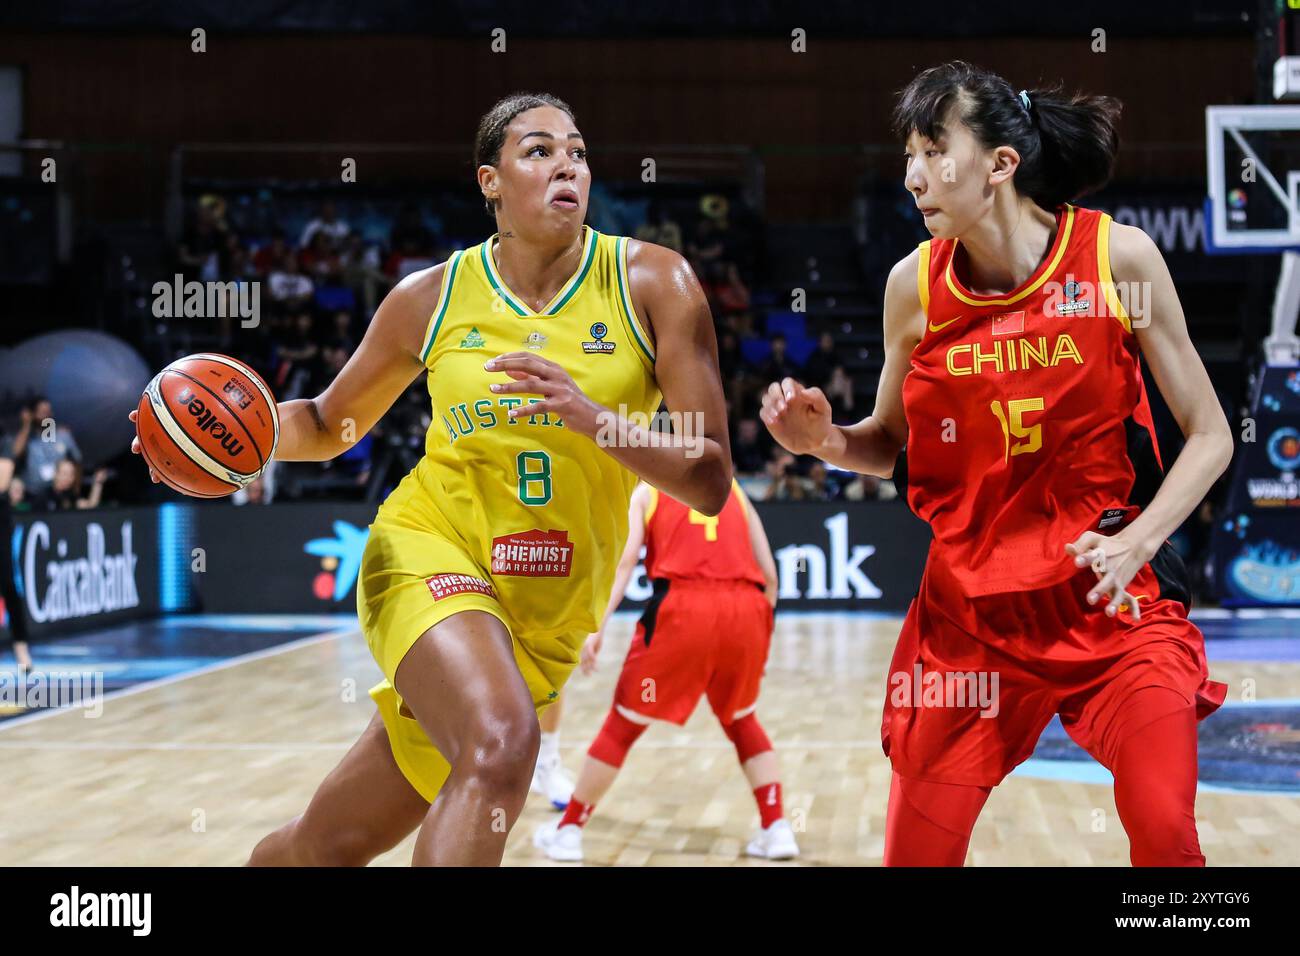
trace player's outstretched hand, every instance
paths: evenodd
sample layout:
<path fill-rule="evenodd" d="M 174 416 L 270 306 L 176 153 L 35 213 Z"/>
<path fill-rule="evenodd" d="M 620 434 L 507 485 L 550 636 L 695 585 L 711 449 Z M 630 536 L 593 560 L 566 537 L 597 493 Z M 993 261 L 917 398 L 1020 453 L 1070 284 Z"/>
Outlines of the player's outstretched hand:
<path fill-rule="evenodd" d="M 780 382 L 770 384 L 763 396 L 760 417 L 778 443 L 793 454 L 816 454 L 829 437 L 833 429 L 830 404 L 821 389 L 816 387 L 807 388 L 788 376 Z"/>
<path fill-rule="evenodd" d="M 603 643 L 603 631 L 599 631 L 589 635 L 581 650 L 580 661 L 580 669 L 584 675 L 590 675 L 595 671 L 597 659 Z"/>
<path fill-rule="evenodd" d="M 1128 610 L 1134 620 L 1140 620 L 1139 597 L 1131 594 L 1125 589 L 1147 560 L 1121 532 L 1108 537 L 1089 530 L 1074 541 L 1065 545 L 1066 552 L 1073 556 L 1076 567 L 1091 566 L 1099 581 L 1086 597 L 1090 606 L 1103 598 L 1110 597 L 1105 610 L 1108 616 L 1114 617 L 1122 610 Z"/>
<path fill-rule="evenodd" d="M 140 441 L 138 435 L 132 439 L 131 448 L 132 453 L 137 454 L 141 454 Z M 149 471 L 151 479 L 155 484 L 161 481 L 154 470 L 150 467 Z M 138 411 L 133 409 L 128 416 L 133 425 L 137 421 Z"/>

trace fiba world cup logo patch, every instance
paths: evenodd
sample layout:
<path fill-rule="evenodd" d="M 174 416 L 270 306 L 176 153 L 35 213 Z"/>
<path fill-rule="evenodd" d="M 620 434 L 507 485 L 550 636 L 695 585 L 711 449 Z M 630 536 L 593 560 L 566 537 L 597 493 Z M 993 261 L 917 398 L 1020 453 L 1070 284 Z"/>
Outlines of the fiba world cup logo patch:
<path fill-rule="evenodd" d="M 1087 298 L 1080 299 L 1083 289 L 1079 282 L 1072 280 L 1064 283 L 1063 292 L 1066 301 L 1061 303 L 1057 304 L 1057 314 L 1062 315 L 1072 315 L 1089 312 L 1092 307 L 1091 300 Z"/>
<path fill-rule="evenodd" d="M 616 342 L 605 342 L 605 337 L 608 333 L 608 328 L 604 322 L 596 322 L 589 328 L 593 341 L 585 341 L 581 343 L 584 352 L 590 354 L 605 354 L 612 353 L 616 347 Z"/>
<path fill-rule="evenodd" d="M 1286 427 L 1276 430 L 1269 440 L 1267 448 L 1270 461 L 1280 470 L 1286 472 L 1292 472 L 1300 468 L 1300 431 L 1290 427 Z"/>

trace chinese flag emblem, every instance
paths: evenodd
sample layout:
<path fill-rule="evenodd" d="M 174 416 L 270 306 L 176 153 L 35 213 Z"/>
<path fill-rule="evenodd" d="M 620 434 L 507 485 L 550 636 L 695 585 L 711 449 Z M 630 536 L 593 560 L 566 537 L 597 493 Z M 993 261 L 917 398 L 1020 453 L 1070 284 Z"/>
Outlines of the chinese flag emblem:
<path fill-rule="evenodd" d="M 1000 315 L 992 316 L 992 335 L 996 336 L 1000 335 L 1019 334 L 1023 333 L 1025 328 L 1025 315 L 1024 310 Z"/>

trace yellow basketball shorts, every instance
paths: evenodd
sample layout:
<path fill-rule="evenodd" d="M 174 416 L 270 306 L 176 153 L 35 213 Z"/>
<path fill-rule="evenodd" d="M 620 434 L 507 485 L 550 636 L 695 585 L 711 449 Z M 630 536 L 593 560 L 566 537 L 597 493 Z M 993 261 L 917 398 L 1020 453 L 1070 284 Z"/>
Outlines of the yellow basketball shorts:
<path fill-rule="evenodd" d="M 454 614 L 469 610 L 481 610 L 498 618 L 510 633 L 517 665 L 528 686 L 538 713 L 554 702 L 579 658 L 586 631 L 540 637 L 517 633 L 505 608 L 498 601 L 489 575 L 456 544 L 433 532 L 377 521 L 371 527 L 358 579 L 357 604 L 362 631 L 385 679 L 369 691 L 384 721 L 395 761 L 413 787 L 431 803 L 450 773 L 450 767 L 404 704 L 392 683 L 400 661 L 426 630 Z"/>

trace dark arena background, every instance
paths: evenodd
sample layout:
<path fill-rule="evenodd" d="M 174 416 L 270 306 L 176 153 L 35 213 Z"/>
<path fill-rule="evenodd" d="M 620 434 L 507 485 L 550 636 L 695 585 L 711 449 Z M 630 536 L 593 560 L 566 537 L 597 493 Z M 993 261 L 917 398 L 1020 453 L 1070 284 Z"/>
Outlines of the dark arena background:
<path fill-rule="evenodd" d="M 150 481 L 127 417 L 156 371 L 186 354 L 221 352 L 258 371 L 280 403 L 319 395 L 349 362 L 390 288 L 491 235 L 471 150 L 479 117 L 514 91 L 549 91 L 572 105 L 593 173 L 586 223 L 601 233 L 651 241 L 682 253 L 712 309 L 736 479 L 761 516 L 774 552 L 779 597 L 759 711 L 775 746 L 798 858 L 778 864 L 746 855 L 759 816 L 728 741 L 702 704 L 683 726 L 651 725 L 584 832 L 586 866 L 872 867 L 882 863 L 891 772 L 879 735 L 889 661 L 927 558 L 931 531 L 906 505 L 906 451 L 892 479 L 858 474 L 784 451 L 758 417 L 764 389 L 788 376 L 825 390 L 838 425 L 871 415 L 884 362 L 883 293 L 891 267 L 930 234 L 903 181 L 906 157 L 889 121 L 898 94 L 921 69 L 963 58 L 1030 90 L 1054 83 L 1123 101 L 1115 178 L 1079 203 L 1144 231 L 1158 246 L 1235 443 L 1232 463 L 1169 540 L 1187 567 L 1192 620 L 1203 633 L 1211 678 L 1227 684 L 1226 702 L 1199 726 L 1198 835 L 1211 867 L 1274 867 L 1300 864 L 1300 269 L 1300 15 L 1287 0 L 1093 0 L 1071 4 L 319 2 L 69 2 L 7 6 L 0 14 L 0 442 L 14 585 L 0 634 L 0 863 L 15 867 L 241 866 L 261 837 L 298 815 L 376 712 L 367 690 L 382 677 L 358 626 L 356 581 L 375 509 L 422 457 L 432 414 L 423 374 L 347 452 L 326 463 L 278 461 L 233 496 L 201 501 Z M 1127 867 L 1130 852 L 1107 772 L 1052 719 L 1033 752 L 989 797 L 965 856 L 973 867 Z M 575 777 L 603 720 L 651 583 L 638 565 L 591 674 L 575 671 L 564 692 L 560 763 Z M 532 792 L 505 845 L 506 864 L 555 867 L 531 835 L 558 815 L 545 793 Z M 1165 471 L 1180 453 L 1184 435 L 1143 364 Z M 1131 912 L 1115 892 L 1089 918 L 1108 923 Z M 398 867 L 411 862 L 414 834 L 374 861 Z M 1187 906 L 1183 916 L 1231 917 L 1246 909 Z M 10 646 L 18 617 L 29 641 Z"/>

